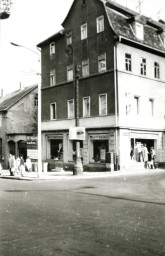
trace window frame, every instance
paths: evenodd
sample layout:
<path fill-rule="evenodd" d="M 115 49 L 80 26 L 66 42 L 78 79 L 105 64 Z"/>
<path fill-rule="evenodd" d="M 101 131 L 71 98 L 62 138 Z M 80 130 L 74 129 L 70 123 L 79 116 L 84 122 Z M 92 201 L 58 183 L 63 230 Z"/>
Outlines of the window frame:
<path fill-rule="evenodd" d="M 131 72 L 132 72 L 132 54 L 128 53 L 125 53 L 125 70 Z"/>
<path fill-rule="evenodd" d="M 67 105 L 68 115 L 68 119 L 74 119 L 75 117 L 75 109 L 74 104 L 74 99 L 71 99 L 67 101 Z M 70 102 L 72 102 L 73 104 L 73 114 L 71 117 L 70 112 Z"/>
<path fill-rule="evenodd" d="M 56 102 L 52 102 L 54 103 L 50 103 L 50 120 L 57 120 L 57 116 L 56 107 Z"/>
<path fill-rule="evenodd" d="M 73 81 L 73 64 L 70 65 L 67 65 L 67 81 L 69 82 L 69 81 Z M 71 74 L 70 74 L 71 71 Z M 72 74 L 72 75 L 71 75 Z"/>
<path fill-rule="evenodd" d="M 87 97 L 83 97 L 83 117 L 90 117 L 90 100 L 90 96 L 85 96 Z M 85 103 L 85 99 L 88 99 L 89 101 L 88 100 L 89 105 L 89 109 L 88 114 L 86 114 L 84 113 L 88 111 L 85 111 L 85 105 L 86 107 Z"/>
<path fill-rule="evenodd" d="M 99 94 L 99 116 L 106 116 L 108 112 L 106 111 L 108 111 L 108 107 L 107 104 L 108 106 L 107 97 L 107 93 L 102 93 L 104 94 Z M 103 96 L 105 96 L 106 102 L 106 108 L 105 106 L 106 113 L 102 113 L 102 111 L 101 98 Z"/>
<path fill-rule="evenodd" d="M 100 33 L 104 31 L 104 15 L 97 17 L 96 20 L 97 33 Z"/>
<path fill-rule="evenodd" d="M 154 78 L 159 79 L 160 79 L 160 63 L 156 61 L 154 61 Z"/>
<path fill-rule="evenodd" d="M 146 76 L 147 74 L 147 62 L 146 58 L 141 57 L 140 68 L 140 73 L 142 76 Z"/>
<path fill-rule="evenodd" d="M 55 69 L 53 70 L 51 70 L 50 73 L 50 86 L 55 86 L 56 84 L 56 73 Z"/>
<path fill-rule="evenodd" d="M 82 60 L 82 77 L 86 77 L 89 76 L 89 59 L 85 59 L 87 60 Z M 87 70 L 83 68 L 86 68 L 87 66 Z M 86 71 L 87 71 L 87 72 L 86 73 Z"/>
<path fill-rule="evenodd" d="M 106 55 L 106 54 L 107 53 L 103 53 L 103 54 L 98 55 L 98 71 L 99 73 L 103 73 L 107 71 Z M 103 68 L 101 67 L 102 63 L 100 62 L 105 61 L 105 68 Z"/>
<path fill-rule="evenodd" d="M 135 111 L 135 115 L 140 115 L 140 97 L 135 95 L 134 98 L 134 102 L 136 99 L 136 104 L 133 105 L 136 107 Z"/>
<path fill-rule="evenodd" d="M 56 49 L 55 44 L 55 42 L 51 42 L 53 43 L 50 43 L 49 47 L 51 48 L 49 48 L 50 52 L 50 56 L 54 54 L 55 54 L 56 50 L 55 47 Z"/>
<path fill-rule="evenodd" d="M 83 40 L 87 39 L 88 35 L 88 32 L 87 23 L 85 23 L 81 25 L 81 40 Z"/>
<path fill-rule="evenodd" d="M 67 45 L 72 45 L 72 32 L 68 32 L 66 35 L 66 45 L 69 46 Z"/>
<path fill-rule="evenodd" d="M 153 117 L 154 115 L 154 99 L 153 98 L 149 98 L 150 108 L 150 116 Z"/>

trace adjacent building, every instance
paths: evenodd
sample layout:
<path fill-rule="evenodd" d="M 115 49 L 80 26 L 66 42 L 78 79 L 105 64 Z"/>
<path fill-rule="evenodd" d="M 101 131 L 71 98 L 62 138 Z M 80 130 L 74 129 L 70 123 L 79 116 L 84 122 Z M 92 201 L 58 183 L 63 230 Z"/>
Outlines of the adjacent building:
<path fill-rule="evenodd" d="M 80 64 L 79 79 L 79 118 L 80 126 L 85 127 L 85 140 L 81 141 L 81 155 L 83 162 L 84 170 L 105 170 L 107 158 L 107 152 L 113 153 L 113 160 L 118 168 L 127 168 L 132 164 L 130 156 L 131 147 L 135 148 L 135 144 L 147 144 L 148 149 L 154 146 L 159 164 L 165 163 L 165 47 L 165 25 L 163 21 L 155 21 L 109 0 L 75 0 L 72 5 L 62 25 L 62 30 L 37 45 L 41 48 L 42 64 L 42 154 L 43 161 L 68 168 L 72 168 L 75 155 L 75 141 L 69 139 L 69 129 L 75 126 L 75 89 L 74 85 L 75 75 L 75 66 Z"/>
<path fill-rule="evenodd" d="M 39 86 L 35 85 L 34 86 L 30 86 L 8 94 L 0 99 L 0 159 L 6 169 L 8 166 L 8 158 L 9 154 L 15 155 L 15 157 L 22 155 L 26 159 L 29 155 L 35 162 L 37 159 L 37 127 L 38 95 L 37 91 Z"/>

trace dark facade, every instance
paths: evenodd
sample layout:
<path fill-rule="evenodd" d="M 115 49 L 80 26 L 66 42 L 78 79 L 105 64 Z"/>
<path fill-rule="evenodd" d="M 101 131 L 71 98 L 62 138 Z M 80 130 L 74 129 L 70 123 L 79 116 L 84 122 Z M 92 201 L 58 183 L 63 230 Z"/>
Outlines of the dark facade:
<path fill-rule="evenodd" d="M 163 119 L 159 127 L 154 127 L 152 123 L 148 126 L 141 126 L 139 119 L 139 124 L 131 123 L 132 117 L 121 113 L 127 107 L 125 96 L 128 92 L 130 77 L 134 77 L 137 82 L 137 75 L 131 70 L 125 70 L 125 53 L 133 52 L 137 52 L 137 55 L 144 52 L 148 56 L 157 56 L 161 58 L 160 63 L 164 57 L 164 37 L 163 33 L 165 26 L 161 23 L 149 20 L 149 19 L 110 1 L 92 0 L 75 0 L 72 5 L 70 10 L 62 25 L 64 29 L 37 45 L 42 49 L 42 125 L 43 161 L 48 161 L 57 166 L 60 165 L 69 167 L 73 165 L 74 157 L 71 152 L 74 151 L 74 142 L 69 140 L 69 128 L 75 126 L 74 115 L 69 116 L 68 111 L 70 105 L 74 104 L 71 108 L 75 107 L 74 71 L 75 65 L 81 65 L 79 76 L 79 100 L 80 126 L 86 127 L 86 139 L 81 143 L 83 164 L 86 170 L 91 170 L 97 167 L 101 170 L 105 170 L 106 158 L 106 152 L 112 152 L 119 160 L 119 165 L 125 167 L 129 157 L 129 151 L 133 142 L 135 143 L 141 133 L 141 140 L 148 139 L 148 145 L 152 144 L 157 145 L 157 151 L 161 151 L 161 162 L 163 162 L 164 156 L 163 149 L 159 148 L 157 141 L 164 140 L 164 130 Z M 127 150 L 126 162 L 121 152 L 125 151 L 124 146 L 123 133 L 128 135 L 126 144 Z M 139 90 L 133 81 L 134 89 L 129 89 L 131 91 L 132 99 L 137 98 L 133 94 L 135 90 L 139 96 Z M 59 151 L 62 146 L 62 157 L 52 156 L 53 151 Z M 155 87 L 164 82 L 164 77 L 158 83 L 152 79 L 151 84 Z M 144 27 L 144 37 L 140 38 L 140 30 Z M 139 131 L 146 129 L 148 133 L 147 137 Z M 152 132 L 157 130 L 157 137 L 152 138 Z M 143 80 L 138 82 L 146 83 L 143 76 Z M 138 135 L 134 135 L 134 129 Z M 144 96 L 144 91 L 140 93 Z M 122 86 L 127 83 L 128 86 Z M 123 61 L 124 65 L 120 66 Z"/>

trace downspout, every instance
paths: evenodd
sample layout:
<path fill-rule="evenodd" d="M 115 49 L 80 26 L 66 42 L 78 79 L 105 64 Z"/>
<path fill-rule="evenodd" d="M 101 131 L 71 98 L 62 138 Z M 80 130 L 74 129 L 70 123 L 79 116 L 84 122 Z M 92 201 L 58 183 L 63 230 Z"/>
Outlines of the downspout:
<path fill-rule="evenodd" d="M 118 115 L 119 111 L 118 98 L 118 75 L 117 58 L 117 47 L 118 45 L 121 41 L 121 39 L 119 35 L 118 40 L 115 44 L 114 49 L 114 82 L 115 98 L 115 153 L 116 157 L 115 161 L 116 165 L 116 170 L 120 169 L 119 168 L 119 152 L 118 148 L 119 150 L 118 135 Z"/>

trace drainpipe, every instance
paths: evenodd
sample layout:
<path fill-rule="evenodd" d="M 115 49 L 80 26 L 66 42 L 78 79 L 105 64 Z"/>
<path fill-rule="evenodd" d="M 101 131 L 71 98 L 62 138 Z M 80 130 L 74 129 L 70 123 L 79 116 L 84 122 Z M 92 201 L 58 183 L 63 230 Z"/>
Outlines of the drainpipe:
<path fill-rule="evenodd" d="M 119 153 L 118 146 L 119 148 L 118 137 L 118 115 L 119 111 L 118 102 L 118 75 L 117 58 L 117 47 L 118 45 L 121 41 L 121 39 L 119 35 L 118 40 L 115 44 L 114 49 L 114 82 L 115 98 L 115 129 L 116 127 L 115 132 L 115 154 L 116 158 L 115 160 L 116 166 L 115 170 L 118 170 L 119 168 Z"/>

